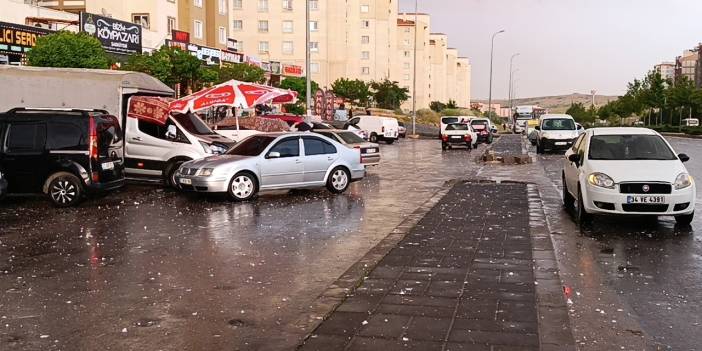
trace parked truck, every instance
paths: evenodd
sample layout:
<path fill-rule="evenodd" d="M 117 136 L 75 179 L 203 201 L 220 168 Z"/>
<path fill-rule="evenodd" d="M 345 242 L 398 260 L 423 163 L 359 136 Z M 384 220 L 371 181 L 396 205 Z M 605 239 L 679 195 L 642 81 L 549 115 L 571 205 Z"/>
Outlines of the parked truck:
<path fill-rule="evenodd" d="M 156 118 L 140 118 L 152 109 L 144 97 L 165 98 L 173 97 L 174 91 L 155 78 L 143 73 L 123 71 L 59 68 L 19 67 L 0 65 L 0 86 L 4 87 L 0 98 L 0 112 L 18 108 L 101 110 L 118 117 L 124 134 L 124 153 L 121 157 L 127 177 L 152 180 L 163 180 L 166 184 L 173 185 L 175 172 L 183 162 L 223 152 L 233 145 L 232 141 L 215 133 L 195 114 L 171 114 L 167 112 Z M 127 111 L 140 111 L 145 113 L 131 114 Z"/>

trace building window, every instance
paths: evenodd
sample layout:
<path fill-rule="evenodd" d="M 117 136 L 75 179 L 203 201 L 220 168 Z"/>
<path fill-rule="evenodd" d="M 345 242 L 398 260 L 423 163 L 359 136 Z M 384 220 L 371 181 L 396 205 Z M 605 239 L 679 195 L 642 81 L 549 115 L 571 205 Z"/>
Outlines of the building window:
<path fill-rule="evenodd" d="M 243 0 L 233 0 L 233 4 L 232 5 L 234 9 L 242 9 L 243 6 L 242 1 Z"/>
<path fill-rule="evenodd" d="M 203 22 L 199 20 L 194 20 L 193 32 L 194 37 L 198 39 L 202 39 L 203 37 Z"/>
<path fill-rule="evenodd" d="M 294 45 L 292 41 L 283 41 L 282 44 L 282 50 L 283 54 L 293 54 L 294 52 Z"/>
<path fill-rule="evenodd" d="M 173 32 L 171 31 L 177 28 L 177 26 L 176 17 L 169 17 L 171 16 L 167 17 L 167 30 L 169 34 Z"/>
<path fill-rule="evenodd" d="M 219 5 L 218 10 L 219 8 L 219 14 L 224 15 L 228 14 L 227 13 L 227 0 L 219 0 Z"/>
<path fill-rule="evenodd" d="M 237 41 L 235 42 L 234 43 L 233 48 L 238 52 L 242 52 L 244 46 L 242 41 Z"/>
<path fill-rule="evenodd" d="M 317 0 L 309 0 L 309 6 L 310 10 L 315 11 L 319 9 L 319 1 Z"/>
<path fill-rule="evenodd" d="M 309 21 L 310 31 L 318 31 L 319 29 L 318 21 Z"/>
<path fill-rule="evenodd" d="M 410 51 L 404 51 L 404 57 L 410 57 Z"/>
<path fill-rule="evenodd" d="M 233 31 L 239 31 L 243 30 L 243 21 L 241 20 L 233 20 Z"/>
<path fill-rule="evenodd" d="M 194 6 L 202 8 L 203 6 L 203 0 L 193 0 L 193 4 Z"/>
<path fill-rule="evenodd" d="M 368 44 L 370 41 L 370 37 L 368 36 L 362 36 L 361 39 L 361 43 L 364 44 Z"/>
<path fill-rule="evenodd" d="M 261 12 L 267 12 L 269 7 L 268 4 L 268 0 L 258 0 L 258 11 Z"/>
<path fill-rule="evenodd" d="M 221 27 L 221 25 L 218 29 L 219 41 L 220 44 L 224 44 L 223 45 L 227 43 L 227 32 L 225 27 Z"/>
<path fill-rule="evenodd" d="M 133 23 L 141 25 L 144 29 L 149 29 L 150 25 L 150 23 L 149 14 L 139 13 L 135 14 L 132 14 L 132 21 Z"/>
<path fill-rule="evenodd" d="M 361 27 L 364 28 L 369 28 L 370 26 L 370 21 L 368 20 L 362 20 L 361 23 Z"/>
<path fill-rule="evenodd" d="M 362 51 L 361 54 L 361 59 L 364 60 L 369 60 L 370 58 L 370 52 L 368 51 Z"/>
<path fill-rule="evenodd" d="M 294 22 L 290 20 L 286 20 L 282 22 L 282 29 L 283 33 L 293 33 L 294 29 Z"/>
<path fill-rule="evenodd" d="M 370 73 L 370 68 L 368 67 L 362 67 L 361 73 L 364 75 L 369 75 Z"/>
<path fill-rule="evenodd" d="M 311 73 L 319 73 L 320 69 L 320 64 L 315 62 L 311 62 L 313 63 L 310 63 L 310 69 Z"/>
<path fill-rule="evenodd" d="M 319 43 L 317 42 L 310 42 L 310 51 L 313 52 L 319 52 Z"/>
<path fill-rule="evenodd" d="M 410 46 L 410 40 L 408 39 L 404 39 L 403 42 L 404 45 L 406 46 Z"/>
<path fill-rule="evenodd" d="M 258 31 L 261 32 L 268 32 L 269 30 L 269 22 L 266 20 L 262 20 L 258 21 Z"/>
<path fill-rule="evenodd" d="M 360 8 L 361 13 L 368 13 L 369 11 L 369 5 L 361 5 Z"/>
<path fill-rule="evenodd" d="M 259 53 L 268 53 L 269 51 L 269 42 L 267 41 L 261 41 L 260 40 L 258 49 Z"/>
<path fill-rule="evenodd" d="M 404 74 L 403 78 L 405 79 L 403 80 L 410 80 L 410 75 L 408 74 Z"/>
<path fill-rule="evenodd" d="M 403 65 L 403 68 L 406 69 L 410 69 L 411 67 L 410 63 L 409 62 L 405 62 Z"/>
<path fill-rule="evenodd" d="M 282 6 L 283 10 L 290 11 L 294 10 L 293 9 L 293 0 L 282 0 Z"/>

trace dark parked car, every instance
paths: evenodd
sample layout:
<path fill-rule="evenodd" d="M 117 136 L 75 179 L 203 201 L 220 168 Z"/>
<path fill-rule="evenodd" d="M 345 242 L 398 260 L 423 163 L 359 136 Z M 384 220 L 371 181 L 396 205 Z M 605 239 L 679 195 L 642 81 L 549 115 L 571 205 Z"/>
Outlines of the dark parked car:
<path fill-rule="evenodd" d="M 117 118 L 99 110 L 41 109 L 27 109 L 21 108 L 0 114 L 0 166 L 8 184 L 8 193 L 45 193 L 58 207 L 67 207 L 75 205 L 82 200 L 85 195 L 112 190 L 123 186 L 125 182 L 123 171 L 123 146 L 122 133 Z"/>

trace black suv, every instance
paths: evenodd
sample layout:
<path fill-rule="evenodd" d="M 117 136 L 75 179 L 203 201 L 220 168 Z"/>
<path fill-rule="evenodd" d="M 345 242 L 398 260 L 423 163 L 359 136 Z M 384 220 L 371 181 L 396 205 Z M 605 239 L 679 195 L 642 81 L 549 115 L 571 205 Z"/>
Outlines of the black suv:
<path fill-rule="evenodd" d="M 56 206 L 65 207 L 76 205 L 85 195 L 103 192 L 121 187 L 125 184 L 123 169 L 123 148 L 122 133 L 117 118 L 99 110 L 28 109 L 20 108 L 0 114 L 0 168 L 7 183 L 8 193 L 43 193 L 48 195 Z"/>

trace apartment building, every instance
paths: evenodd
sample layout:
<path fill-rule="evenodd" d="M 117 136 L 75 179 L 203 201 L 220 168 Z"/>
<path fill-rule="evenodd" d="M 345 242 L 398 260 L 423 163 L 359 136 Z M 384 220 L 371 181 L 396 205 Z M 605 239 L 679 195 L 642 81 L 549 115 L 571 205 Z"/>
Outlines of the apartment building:
<path fill-rule="evenodd" d="M 663 79 L 666 80 L 674 80 L 675 72 L 675 63 L 671 62 L 663 62 L 654 66 L 654 71 L 660 74 Z"/>
<path fill-rule="evenodd" d="M 675 79 L 685 76 L 691 81 L 695 81 L 697 61 L 698 61 L 698 54 L 696 50 L 685 50 L 681 56 L 676 57 L 675 72 Z"/>
<path fill-rule="evenodd" d="M 415 83 L 413 79 L 416 71 L 416 104 L 417 108 L 424 108 L 430 105 L 430 66 L 426 64 L 429 60 L 429 44 L 430 16 L 426 14 L 400 14 L 397 23 L 398 28 L 397 33 L 397 42 L 398 58 L 391 74 L 394 80 L 400 82 L 400 85 L 408 89 L 411 97 L 415 96 L 414 91 Z M 417 66 L 415 71 L 414 62 L 414 53 L 415 31 L 417 31 L 416 35 L 417 47 Z M 413 102 L 411 98 L 403 104 L 402 108 L 406 110 L 411 110 L 413 106 Z"/>
<path fill-rule="evenodd" d="M 190 33 L 190 42 L 198 45 L 221 49 L 226 48 L 229 36 L 229 22 L 230 18 L 229 11 L 229 0 L 177 0 L 177 10 L 179 22 L 176 29 Z"/>

